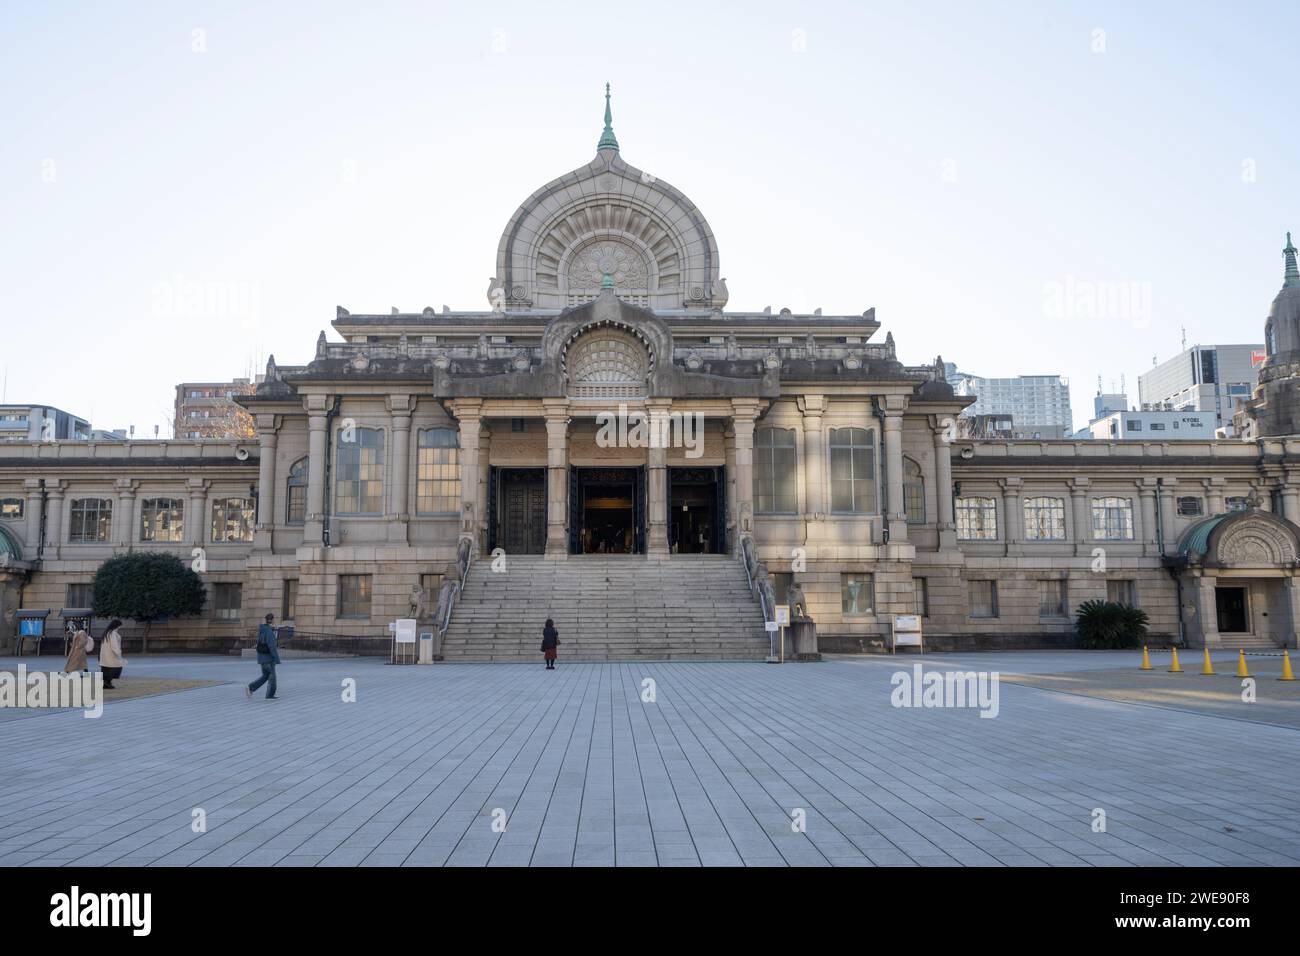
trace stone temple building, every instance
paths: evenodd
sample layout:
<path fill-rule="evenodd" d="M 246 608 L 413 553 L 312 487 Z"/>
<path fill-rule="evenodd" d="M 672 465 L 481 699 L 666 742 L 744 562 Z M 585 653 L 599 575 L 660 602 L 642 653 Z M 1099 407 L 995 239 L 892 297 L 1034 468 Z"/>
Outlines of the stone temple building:
<path fill-rule="evenodd" d="M 1068 646 L 1080 602 L 1101 597 L 1138 605 L 1148 613 L 1153 638 L 1229 647 L 1294 643 L 1300 606 L 1300 275 L 1288 241 L 1283 285 L 1265 325 L 1268 356 L 1255 397 L 1239 412 L 1246 440 L 965 440 L 954 425 L 966 403 L 945 380 L 942 358 L 907 366 L 872 309 L 852 315 L 730 311 L 718 242 L 700 207 L 670 184 L 624 161 L 606 104 L 606 126 L 592 160 L 538 188 L 505 221 L 484 310 L 356 313 L 341 308 L 301 365 L 270 362 L 257 392 L 240 400 L 256 422 L 256 439 L 16 443 L 0 448 L 0 639 L 12 639 L 15 609 L 88 606 L 94 571 L 106 557 L 141 548 L 200 558 L 210 600 L 203 616 L 154 627 L 167 646 L 211 648 L 245 642 L 265 612 L 294 621 L 301 639 L 326 646 L 388 648 L 388 622 L 413 614 L 440 634 L 449 660 L 533 655 L 542 617 L 552 615 L 579 657 L 764 657 L 764 601 L 800 592 L 826 651 L 889 648 L 895 615 L 919 614 L 931 647 Z"/>

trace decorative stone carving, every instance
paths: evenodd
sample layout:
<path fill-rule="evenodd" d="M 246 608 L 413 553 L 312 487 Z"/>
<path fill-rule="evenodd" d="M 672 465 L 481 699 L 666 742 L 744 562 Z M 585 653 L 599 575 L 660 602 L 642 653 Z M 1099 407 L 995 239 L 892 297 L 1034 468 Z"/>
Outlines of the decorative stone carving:
<path fill-rule="evenodd" d="M 408 617 L 418 620 L 424 619 L 427 608 L 427 593 L 425 589 L 417 584 L 411 587 L 408 600 Z"/>
<path fill-rule="evenodd" d="M 791 609 L 792 619 L 803 620 L 811 620 L 807 607 L 807 599 L 801 584 L 797 582 L 792 582 L 787 591 L 787 603 Z"/>
<path fill-rule="evenodd" d="M 640 252 L 629 244 L 613 239 L 601 239 L 586 246 L 574 256 L 568 270 L 567 285 L 569 289 L 600 289 L 605 275 L 610 276 L 616 289 L 645 290 L 649 283 L 649 270 Z"/>
<path fill-rule="evenodd" d="M 645 394 L 649 363 L 649 353 L 644 344 L 634 336 L 618 328 L 600 327 L 581 334 L 568 349 L 565 356 L 565 365 L 569 381 L 568 389 L 571 396 L 582 398 L 605 397 L 637 397 Z"/>

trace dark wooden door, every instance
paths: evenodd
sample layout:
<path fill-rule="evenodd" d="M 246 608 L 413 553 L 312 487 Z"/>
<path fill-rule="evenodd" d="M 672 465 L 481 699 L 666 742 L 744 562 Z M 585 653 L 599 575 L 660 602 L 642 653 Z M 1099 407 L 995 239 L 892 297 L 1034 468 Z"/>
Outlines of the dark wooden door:
<path fill-rule="evenodd" d="M 498 544 L 509 554 L 539 554 L 544 552 L 546 537 L 546 492 L 544 475 L 530 471 L 504 472 L 501 482 L 500 520 L 497 534 Z"/>

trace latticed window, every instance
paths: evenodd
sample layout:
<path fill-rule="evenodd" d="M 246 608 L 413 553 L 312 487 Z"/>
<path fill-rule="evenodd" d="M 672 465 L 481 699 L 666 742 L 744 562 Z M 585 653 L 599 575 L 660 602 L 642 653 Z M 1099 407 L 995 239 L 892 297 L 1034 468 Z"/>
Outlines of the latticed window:
<path fill-rule="evenodd" d="M 372 580 L 370 575 L 340 575 L 338 579 L 338 605 L 337 614 L 338 618 L 365 619 L 370 618 Z"/>
<path fill-rule="evenodd" d="M 795 436 L 794 429 L 763 427 L 756 430 L 754 453 L 754 496 L 756 513 L 795 513 L 798 506 Z"/>
<path fill-rule="evenodd" d="M 645 396 L 649 361 L 647 349 L 635 336 L 617 329 L 605 328 L 583 333 L 568 349 L 565 359 L 569 383 L 569 396 L 576 398 L 632 398 Z"/>
<path fill-rule="evenodd" d="M 1132 501 L 1128 498 L 1108 496 L 1092 499 L 1092 521 L 1093 539 L 1098 540 L 1132 540 L 1134 536 L 1134 527 Z"/>
<path fill-rule="evenodd" d="M 1063 499 L 1052 497 L 1028 497 L 1023 500 L 1023 508 L 1026 540 L 1035 541 L 1064 541 L 1066 537 L 1065 508 Z"/>
<path fill-rule="evenodd" d="M 253 540 L 253 530 L 255 518 L 253 502 L 251 498 L 225 498 L 214 501 L 212 515 L 211 541 L 215 543 L 224 542 L 244 542 Z"/>
<path fill-rule="evenodd" d="M 969 609 L 971 618 L 995 618 L 999 616 L 997 588 L 996 582 L 992 580 L 973 580 L 968 583 Z"/>
<path fill-rule="evenodd" d="M 830 429 L 830 456 L 831 510 L 838 513 L 875 513 L 877 506 L 875 471 L 874 434 L 873 430 L 858 428 Z"/>
<path fill-rule="evenodd" d="M 112 520 L 112 500 L 97 498 L 73 499 L 71 505 L 70 518 L 69 541 L 73 543 L 89 543 L 106 542 L 110 540 Z"/>
<path fill-rule="evenodd" d="M 996 540 L 998 536 L 996 500 L 991 497 L 957 497 L 955 504 L 955 518 L 958 538 L 964 540 Z"/>
<path fill-rule="evenodd" d="M 384 432 L 379 429 L 357 427 L 342 430 L 339 437 L 336 488 L 337 514 L 381 514 L 383 510 L 383 474 Z"/>
<path fill-rule="evenodd" d="M 1063 617 L 1067 615 L 1066 581 L 1061 579 L 1053 579 L 1038 581 L 1039 599 L 1039 616 L 1043 618 Z"/>
<path fill-rule="evenodd" d="M 446 514 L 459 512 L 461 491 L 458 455 L 458 432 L 451 428 L 432 428 L 419 431 L 418 439 L 417 466 L 417 514 Z"/>
<path fill-rule="evenodd" d="M 874 614 L 874 576 L 869 573 L 841 573 L 842 614 L 848 615 Z"/>
<path fill-rule="evenodd" d="M 924 481 L 920 465 L 911 458 L 903 457 L 903 495 L 907 524 L 924 524 L 926 520 Z"/>
<path fill-rule="evenodd" d="M 24 514 L 24 503 L 22 499 L 15 498 L 0 499 L 0 519 L 21 519 Z"/>
<path fill-rule="evenodd" d="M 167 498 L 142 499 L 141 508 L 141 531 L 140 540 L 146 542 L 181 542 L 184 538 L 183 516 L 184 512 L 184 504 L 181 499 Z"/>
<path fill-rule="evenodd" d="M 214 617 L 223 620 L 239 620 L 242 607 L 242 585 L 237 583 L 218 583 L 213 586 L 212 603 Z"/>
<path fill-rule="evenodd" d="M 308 457 L 303 457 L 291 465 L 286 484 L 286 523 L 292 525 L 305 523 L 307 485 L 308 481 Z"/>

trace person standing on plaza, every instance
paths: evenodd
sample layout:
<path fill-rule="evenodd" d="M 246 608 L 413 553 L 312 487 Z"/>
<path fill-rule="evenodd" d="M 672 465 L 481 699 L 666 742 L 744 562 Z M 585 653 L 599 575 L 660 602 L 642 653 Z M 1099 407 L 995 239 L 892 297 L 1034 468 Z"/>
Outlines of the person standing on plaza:
<path fill-rule="evenodd" d="M 546 663 L 546 669 L 555 669 L 555 663 L 557 655 L 557 648 L 559 643 L 558 632 L 554 627 L 553 620 L 548 618 L 545 623 L 541 647 Z"/>
<path fill-rule="evenodd" d="M 94 649 L 94 641 L 84 629 L 78 628 L 73 635 L 67 660 L 65 664 L 64 673 L 89 672 L 87 654 Z"/>
<path fill-rule="evenodd" d="M 110 622 L 108 629 L 102 638 L 99 656 L 101 669 L 104 676 L 104 688 L 111 689 L 115 687 L 114 681 L 120 677 L 126 661 L 122 656 L 121 647 L 120 628 L 122 624 L 121 620 L 115 619 Z"/>
<path fill-rule="evenodd" d="M 263 683 L 267 685 L 266 700 L 278 700 L 276 693 L 277 686 L 275 667 L 281 662 L 278 654 L 276 630 L 273 626 L 274 615 L 268 613 L 263 624 L 259 626 L 256 648 L 257 659 L 262 671 L 261 677 L 245 687 L 245 696 L 250 697 Z"/>

